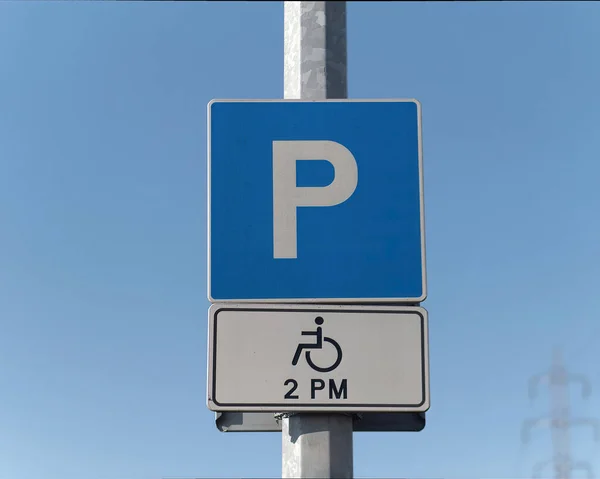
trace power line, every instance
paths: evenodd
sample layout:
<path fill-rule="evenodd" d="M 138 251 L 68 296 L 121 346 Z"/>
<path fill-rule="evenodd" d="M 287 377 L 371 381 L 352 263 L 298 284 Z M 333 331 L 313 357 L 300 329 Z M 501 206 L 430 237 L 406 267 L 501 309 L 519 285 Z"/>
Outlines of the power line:
<path fill-rule="evenodd" d="M 547 426 L 551 429 L 553 454 L 551 459 L 537 463 L 533 470 L 533 478 L 540 478 L 548 466 L 553 466 L 554 474 L 554 479 L 570 479 L 571 472 L 575 470 L 582 470 L 586 471 L 588 479 L 593 479 L 593 470 L 591 464 L 585 461 L 573 460 L 571 456 L 570 435 L 570 426 L 586 425 L 593 428 L 595 441 L 600 442 L 600 424 L 596 419 L 586 418 L 573 418 L 570 414 L 569 393 L 568 384 L 574 382 L 580 384 L 582 398 L 588 398 L 591 394 L 591 387 L 589 382 L 583 375 L 568 373 L 563 363 L 562 351 L 556 347 L 553 352 L 552 366 L 549 371 L 531 377 L 529 383 L 529 397 L 533 399 L 537 397 L 540 385 L 547 385 L 550 391 L 551 405 L 551 410 L 549 415 L 527 420 L 523 422 L 522 437 L 523 443 L 529 443 L 532 429 L 539 426 Z"/>

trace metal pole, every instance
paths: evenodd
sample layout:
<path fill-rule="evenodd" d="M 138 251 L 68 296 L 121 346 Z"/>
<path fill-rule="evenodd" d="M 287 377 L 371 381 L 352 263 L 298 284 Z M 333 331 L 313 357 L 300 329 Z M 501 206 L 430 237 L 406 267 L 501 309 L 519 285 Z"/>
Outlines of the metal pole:
<path fill-rule="evenodd" d="M 285 1 L 284 6 L 284 98 L 314 100 L 347 98 L 347 49 L 346 26 L 346 1 L 321 1 L 317 2 L 301 1 Z"/>
<path fill-rule="evenodd" d="M 284 98 L 314 100 L 347 98 L 347 50 L 346 27 L 346 2 L 340 1 L 284 1 Z M 294 414 L 282 414 L 282 478 L 353 478 L 353 419 L 351 415 L 339 414 L 298 413 Z"/>

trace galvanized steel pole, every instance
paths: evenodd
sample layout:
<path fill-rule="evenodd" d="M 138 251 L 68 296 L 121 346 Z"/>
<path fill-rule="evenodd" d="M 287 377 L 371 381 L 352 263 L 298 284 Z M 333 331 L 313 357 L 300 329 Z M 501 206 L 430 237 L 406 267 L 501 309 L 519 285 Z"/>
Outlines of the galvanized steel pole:
<path fill-rule="evenodd" d="M 347 98 L 347 60 L 346 1 L 284 1 L 284 98 L 310 100 L 337 99 Z M 353 419 L 351 415 L 322 413 L 295 413 L 282 415 L 282 478 L 353 478 Z"/>

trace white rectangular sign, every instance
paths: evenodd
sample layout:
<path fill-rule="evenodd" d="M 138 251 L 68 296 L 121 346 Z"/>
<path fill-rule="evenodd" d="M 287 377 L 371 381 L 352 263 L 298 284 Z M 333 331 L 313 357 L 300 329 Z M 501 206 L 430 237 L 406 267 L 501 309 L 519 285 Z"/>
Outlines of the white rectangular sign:
<path fill-rule="evenodd" d="M 429 407 L 428 323 L 426 310 L 420 307 L 273 305 L 230 304 L 212 304 L 209 313 L 208 408 L 214 411 L 264 411 L 281 412 L 304 411 L 342 411 L 425 412 Z"/>

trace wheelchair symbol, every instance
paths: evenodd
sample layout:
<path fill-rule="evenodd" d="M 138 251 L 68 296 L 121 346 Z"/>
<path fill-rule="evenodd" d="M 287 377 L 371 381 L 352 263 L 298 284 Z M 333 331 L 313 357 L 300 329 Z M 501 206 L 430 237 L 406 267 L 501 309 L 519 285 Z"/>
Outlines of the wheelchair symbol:
<path fill-rule="evenodd" d="M 316 336 L 316 343 L 302 344 L 304 343 L 299 344 L 292 361 L 292 365 L 296 366 L 303 350 L 306 349 L 305 356 L 308 364 L 313 370 L 324 373 L 332 371 L 338 367 L 342 360 L 342 350 L 339 344 L 331 338 L 327 337 L 323 337 L 321 325 L 323 324 L 324 320 L 322 317 L 318 317 L 314 320 L 317 325 L 316 331 L 302 331 L 300 335 L 307 336 Z M 314 364 L 310 356 L 311 352 L 310 349 L 323 349 L 323 342 L 333 345 L 336 350 L 337 358 L 331 366 L 327 367 L 320 367 Z"/>

